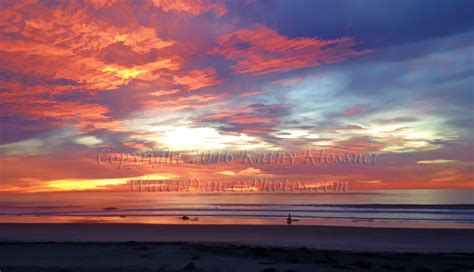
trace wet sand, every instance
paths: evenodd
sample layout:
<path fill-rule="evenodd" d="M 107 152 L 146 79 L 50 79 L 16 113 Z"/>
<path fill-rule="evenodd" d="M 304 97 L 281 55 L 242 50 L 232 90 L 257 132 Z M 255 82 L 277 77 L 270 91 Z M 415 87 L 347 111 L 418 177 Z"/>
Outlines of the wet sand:
<path fill-rule="evenodd" d="M 189 225 L 183 224 L 177 225 L 129 224 L 0 224 L 0 242 L 127 242 L 131 241 L 142 242 L 191 242 L 226 243 L 242 245 L 266 246 L 303 247 L 318 249 L 365 251 L 422 252 L 449 252 L 474 253 L 474 229 L 427 229 L 405 228 L 381 228 L 324 226 L 280 225 Z"/>

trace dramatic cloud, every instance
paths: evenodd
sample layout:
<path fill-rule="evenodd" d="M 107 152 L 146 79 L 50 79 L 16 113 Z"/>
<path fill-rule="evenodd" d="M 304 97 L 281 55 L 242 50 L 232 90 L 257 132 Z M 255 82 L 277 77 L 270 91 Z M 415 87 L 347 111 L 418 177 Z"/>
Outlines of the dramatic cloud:
<path fill-rule="evenodd" d="M 135 78 L 154 78 L 153 74 L 162 69 L 173 70 L 179 69 L 179 64 L 169 58 L 163 57 L 158 57 L 140 65 L 118 65 L 114 63 L 108 63 L 101 57 L 111 45 L 120 44 L 137 54 L 143 54 L 172 45 L 173 41 L 165 41 L 157 37 L 154 29 L 139 26 L 126 28 L 115 26 L 103 21 L 93 19 L 84 10 L 41 9 L 20 21 L 14 22 L 10 26 L 17 25 L 17 31 L 11 30 L 7 33 L 3 32 L 1 49 L 3 58 L 3 68 L 26 74 L 31 73 L 45 77 L 51 80 L 57 80 L 68 79 L 84 88 L 93 89 L 112 89 L 124 84 Z M 11 38 L 13 33 L 18 35 L 22 38 Z"/>
<path fill-rule="evenodd" d="M 471 5 L 451 2 L 433 3 L 425 13 L 407 16 L 403 22 L 382 3 L 373 3 L 370 13 L 364 5 L 342 2 L 322 4 L 316 1 L 219 1 L 203 0 L 105 1 L 101 0 L 56 2 L 30 1 L 0 3 L 0 161 L 2 168 L 2 193 L 84 190 L 126 190 L 126 179 L 150 176 L 177 179 L 195 177 L 211 180 L 226 178 L 237 180 L 266 176 L 285 179 L 303 178 L 311 182 L 326 181 L 349 181 L 354 188 L 365 189 L 408 188 L 474 188 L 472 178 L 474 133 L 473 126 L 472 57 L 474 47 Z M 183 160 L 198 151 L 210 155 L 209 164 L 164 165 L 160 168 L 132 164 L 133 155 L 164 150 L 183 151 Z M 290 165 L 270 164 L 243 164 L 236 159 L 224 164 L 214 160 L 228 152 L 238 157 L 247 150 L 257 153 L 283 151 L 295 154 L 299 158 Z M 310 167 L 303 161 L 308 151 L 339 162 Z M 97 152 L 109 148 L 117 156 L 104 166 L 97 163 Z M 368 153 L 377 155 L 376 164 L 351 164 L 346 162 Z M 398 12 L 425 8 L 416 3 L 397 3 L 389 6 Z M 128 163 L 127 167 L 117 167 L 120 161 Z"/>

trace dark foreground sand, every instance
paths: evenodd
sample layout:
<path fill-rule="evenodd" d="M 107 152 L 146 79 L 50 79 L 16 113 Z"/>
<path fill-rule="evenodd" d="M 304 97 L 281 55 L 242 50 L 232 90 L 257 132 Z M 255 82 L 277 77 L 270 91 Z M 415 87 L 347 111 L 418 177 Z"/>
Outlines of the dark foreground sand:
<path fill-rule="evenodd" d="M 298 248 L 253 247 L 229 245 L 215 245 L 184 243 L 163 243 L 130 242 L 126 243 L 10 243 L 0 244 L 0 270 L 5 271 L 105 271 L 255 271 L 409 271 L 472 271 L 474 264 L 474 254 L 447 254 L 433 253 L 427 254 L 405 253 L 372 253 L 341 251 L 327 251 Z"/>
<path fill-rule="evenodd" d="M 0 271 L 164 271 L 474 271 L 474 229 L 457 230 L 451 229 L 386 229 L 343 227 L 242 225 L 238 226 L 222 225 L 162 225 L 108 224 L 0 224 Z"/>

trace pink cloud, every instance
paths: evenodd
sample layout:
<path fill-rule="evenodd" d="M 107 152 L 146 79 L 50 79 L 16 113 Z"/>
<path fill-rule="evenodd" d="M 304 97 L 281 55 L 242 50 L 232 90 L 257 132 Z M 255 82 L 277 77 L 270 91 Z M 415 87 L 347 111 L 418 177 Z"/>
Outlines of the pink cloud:
<path fill-rule="evenodd" d="M 325 40 L 313 38 L 289 38 L 278 33 L 274 30 L 262 26 L 254 29 L 241 29 L 225 35 L 219 38 L 218 47 L 214 48 L 211 53 L 221 55 L 235 63 L 232 67 L 236 73 L 251 73 L 262 74 L 276 72 L 283 72 L 308 67 L 320 66 L 323 63 L 333 63 L 361 55 L 366 54 L 369 50 L 358 51 L 352 48 L 357 44 L 354 38 L 346 37 L 330 40 Z"/>

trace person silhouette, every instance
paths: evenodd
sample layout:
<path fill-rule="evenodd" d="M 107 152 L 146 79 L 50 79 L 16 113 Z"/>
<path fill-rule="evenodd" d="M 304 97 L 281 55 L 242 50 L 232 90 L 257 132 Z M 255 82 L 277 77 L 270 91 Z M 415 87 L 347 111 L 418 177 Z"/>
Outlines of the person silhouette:
<path fill-rule="evenodd" d="M 287 222 L 287 224 L 292 224 L 293 221 L 300 221 L 297 219 L 292 219 L 291 214 L 290 212 L 288 215 Z"/>

